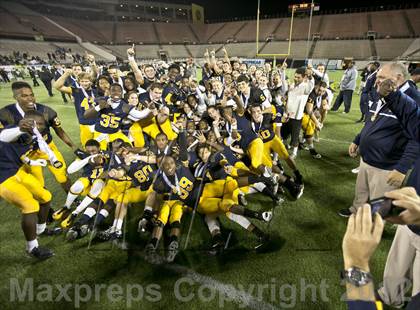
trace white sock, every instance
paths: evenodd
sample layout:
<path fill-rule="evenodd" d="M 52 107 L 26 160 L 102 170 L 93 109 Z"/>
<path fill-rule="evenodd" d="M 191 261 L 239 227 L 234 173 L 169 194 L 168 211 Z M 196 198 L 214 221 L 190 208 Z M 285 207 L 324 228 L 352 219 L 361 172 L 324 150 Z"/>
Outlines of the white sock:
<path fill-rule="evenodd" d="M 298 149 L 298 147 L 293 147 L 293 149 L 292 153 L 295 155 L 297 155 Z"/>
<path fill-rule="evenodd" d="M 205 217 L 205 221 L 211 234 L 213 235 L 214 232 L 218 230 L 219 232 L 220 230 L 220 226 L 217 220 L 215 215 L 206 215 Z"/>
<path fill-rule="evenodd" d="M 34 248 L 38 247 L 38 243 L 37 239 L 33 239 L 35 240 L 27 241 L 26 249 L 28 253 L 29 252 L 30 253 Z"/>
<path fill-rule="evenodd" d="M 46 228 L 46 223 L 41 223 L 43 224 L 36 224 L 36 234 L 39 235 L 44 232 L 44 231 Z"/>
<path fill-rule="evenodd" d="M 120 231 L 122 230 L 123 220 L 121 219 L 117 219 L 113 221 L 116 222 L 114 226 L 116 231 Z"/>
<path fill-rule="evenodd" d="M 258 191 L 258 192 L 262 192 L 266 186 L 264 183 L 260 182 L 253 184 L 249 189 L 248 194 L 250 194 L 254 193 Z"/>
<path fill-rule="evenodd" d="M 149 211 L 153 211 L 153 208 L 149 206 L 146 205 L 144 209 L 145 212 L 146 210 Z"/>
<path fill-rule="evenodd" d="M 248 229 L 251 224 L 251 223 L 248 219 L 241 215 L 235 214 L 231 212 L 227 212 L 226 215 L 229 219 L 243 227 L 243 228 Z"/>
<path fill-rule="evenodd" d="M 69 210 L 72 204 L 78 196 L 78 194 L 73 194 L 69 192 L 67 196 L 66 201 L 64 205 L 64 207 L 68 208 Z"/>
<path fill-rule="evenodd" d="M 309 149 L 313 149 L 314 148 L 314 144 L 312 143 L 310 144 L 309 145 Z"/>
<path fill-rule="evenodd" d="M 104 218 L 108 217 L 109 213 L 106 209 L 101 209 L 99 212 L 99 214 L 103 215 Z"/>
<path fill-rule="evenodd" d="M 96 211 L 95 209 L 90 207 L 91 208 L 87 208 L 84 213 L 86 215 L 90 218 L 92 218 L 94 215 L 95 217 Z"/>
<path fill-rule="evenodd" d="M 88 196 L 86 196 L 73 212 L 74 214 L 78 214 L 88 207 L 89 204 L 93 202 L 93 199 Z"/>

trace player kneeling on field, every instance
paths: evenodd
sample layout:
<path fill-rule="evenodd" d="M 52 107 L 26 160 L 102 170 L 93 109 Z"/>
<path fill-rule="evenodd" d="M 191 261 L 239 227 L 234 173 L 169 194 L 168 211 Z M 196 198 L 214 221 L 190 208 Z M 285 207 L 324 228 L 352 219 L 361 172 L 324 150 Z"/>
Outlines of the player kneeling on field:
<path fill-rule="evenodd" d="M 128 152 L 127 148 L 132 146 L 129 144 L 118 139 L 113 141 L 111 147 L 112 151 L 106 151 L 107 156 L 103 158 L 108 158 L 107 162 L 105 166 L 108 171 L 104 171 L 102 176 L 105 184 L 99 196 L 94 200 L 88 206 L 82 216 L 67 233 L 66 240 L 71 241 L 85 236 L 90 231 L 94 229 L 96 233 L 96 227 L 99 225 L 108 217 L 111 210 L 115 205 L 114 203 L 120 194 L 126 191 L 129 187 L 131 183 L 129 179 L 123 173 L 123 155 Z"/>
<path fill-rule="evenodd" d="M 108 157 L 106 153 L 102 153 L 100 149 L 100 145 L 98 141 L 91 139 L 85 145 L 86 152 L 80 150 L 76 153 L 79 158 L 70 165 L 67 170 L 69 174 L 71 174 L 83 169 L 82 176 L 71 187 L 64 206 L 53 214 L 53 219 L 57 221 L 64 218 L 60 225 L 64 228 L 67 228 L 71 226 L 78 215 L 88 207 L 99 195 L 105 185 L 103 178 L 104 167 L 105 167 Z M 71 206 L 79 195 L 86 196 L 71 214 L 67 214 L 71 210 Z"/>

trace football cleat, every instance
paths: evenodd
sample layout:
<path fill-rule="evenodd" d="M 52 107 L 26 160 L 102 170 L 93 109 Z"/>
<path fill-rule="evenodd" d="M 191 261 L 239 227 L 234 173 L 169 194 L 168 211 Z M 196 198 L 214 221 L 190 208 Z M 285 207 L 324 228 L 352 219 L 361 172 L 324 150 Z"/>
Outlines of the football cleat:
<path fill-rule="evenodd" d="M 52 228 L 46 228 L 39 236 L 51 236 L 60 235 L 58 234 L 62 233 L 62 229 L 59 227 L 54 227 Z"/>
<path fill-rule="evenodd" d="M 60 220 L 66 212 L 67 211 L 70 209 L 66 207 L 63 207 L 53 213 L 52 218 L 56 221 Z"/>
<path fill-rule="evenodd" d="M 351 210 L 347 208 L 343 209 L 342 209 L 338 211 L 338 215 L 342 216 L 343 217 L 350 217 L 352 214 Z"/>
<path fill-rule="evenodd" d="M 287 188 L 290 194 L 294 199 L 298 199 L 302 196 L 304 188 L 304 185 L 302 184 L 298 184 L 294 183 L 290 188 Z"/>
<path fill-rule="evenodd" d="M 262 213 L 262 220 L 268 223 L 269 222 L 271 221 L 273 217 L 273 213 L 270 211 L 266 211 Z"/>
<path fill-rule="evenodd" d="M 50 249 L 39 246 L 34 248 L 33 248 L 31 252 L 27 253 L 31 256 L 40 260 L 44 260 L 49 258 L 53 256 L 54 254 Z"/>
<path fill-rule="evenodd" d="M 147 231 L 152 231 L 153 229 L 153 211 L 147 210 L 145 210 L 142 217 L 139 222 L 138 227 L 138 232 L 140 233 L 144 233 Z"/>
<path fill-rule="evenodd" d="M 99 239 L 103 241 L 107 241 L 111 240 L 111 237 L 114 232 L 114 226 L 113 228 L 112 226 L 107 229 L 103 231 L 98 232 L 97 236 L 98 236 Z"/>
<path fill-rule="evenodd" d="M 66 234 L 66 240 L 69 241 L 73 241 L 77 239 L 79 235 L 79 228 L 75 227 L 73 227 L 69 229 Z"/>
<path fill-rule="evenodd" d="M 316 151 L 316 150 L 312 148 L 312 149 L 309 150 L 310 153 L 314 159 L 319 159 L 323 156 Z"/>
<path fill-rule="evenodd" d="M 223 251 L 225 244 L 223 237 L 221 233 L 218 233 L 212 237 L 211 244 L 209 251 L 209 254 L 213 255 L 217 255 L 219 253 Z"/>
<path fill-rule="evenodd" d="M 61 222 L 60 226 L 63 228 L 67 228 L 71 226 L 74 222 L 77 216 L 77 214 L 73 213 L 71 213 L 68 217 Z"/>
<path fill-rule="evenodd" d="M 169 244 L 167 253 L 166 257 L 166 261 L 169 262 L 173 262 L 178 252 L 179 245 L 178 241 L 174 240 Z"/>

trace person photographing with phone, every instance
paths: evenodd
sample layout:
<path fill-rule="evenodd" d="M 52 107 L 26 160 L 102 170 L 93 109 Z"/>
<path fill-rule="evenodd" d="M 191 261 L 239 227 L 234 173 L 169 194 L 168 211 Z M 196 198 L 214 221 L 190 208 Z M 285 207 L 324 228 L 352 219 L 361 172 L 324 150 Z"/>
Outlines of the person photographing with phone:
<path fill-rule="evenodd" d="M 371 209 L 366 205 L 350 217 L 346 234 L 343 241 L 343 251 L 345 266 L 344 278 L 347 283 L 347 293 L 350 309 L 374 309 L 375 293 L 369 275 L 369 260 L 379 242 L 383 227 L 382 220 L 380 214 L 390 223 L 399 224 L 386 263 L 382 287 L 378 291 L 376 297 L 382 300 L 385 304 L 399 308 L 405 305 L 406 300 L 405 293 L 412 287 L 411 294 L 412 298 L 406 309 L 419 309 L 420 304 L 420 198 L 418 194 L 420 190 L 420 158 L 417 158 L 406 185 L 414 187 L 407 187 L 384 193 L 384 198 L 371 201 L 373 211 L 377 211 L 373 225 L 369 226 L 372 217 L 366 209 Z M 388 109 L 394 113 L 407 135 L 415 141 L 419 142 L 420 107 L 420 101 L 407 95 L 407 89 L 398 86 L 398 82 L 391 78 L 385 79 L 379 78 L 376 84 L 376 88 L 379 95 L 384 101 Z M 368 281 L 353 281 L 357 275 Z M 385 209 L 391 210 L 391 214 L 384 213 Z M 362 270 L 357 271 L 357 264 Z"/>

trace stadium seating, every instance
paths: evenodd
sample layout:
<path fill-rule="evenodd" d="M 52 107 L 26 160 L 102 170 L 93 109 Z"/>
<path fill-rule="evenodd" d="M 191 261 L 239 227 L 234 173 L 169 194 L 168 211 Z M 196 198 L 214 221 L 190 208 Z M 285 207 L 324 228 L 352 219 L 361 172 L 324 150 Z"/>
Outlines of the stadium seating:
<path fill-rule="evenodd" d="M 404 53 L 407 49 L 413 40 L 411 39 L 395 39 L 391 40 L 387 39 L 378 39 L 380 40 L 375 40 L 376 47 L 378 52 L 378 56 L 382 59 L 392 59 L 396 58 Z"/>
<path fill-rule="evenodd" d="M 317 42 L 316 46 L 314 51 L 313 58 L 319 58 L 340 59 L 343 57 L 353 57 L 356 59 L 366 59 L 370 57 L 371 53 L 368 40 L 323 40 Z"/>
<path fill-rule="evenodd" d="M 410 22 L 413 27 L 416 36 L 420 36 L 420 17 L 419 19 L 420 13 L 420 9 L 413 9 L 411 10 L 405 10 L 408 16 Z"/>
<path fill-rule="evenodd" d="M 256 20 L 248 20 L 202 24 L 122 21 L 124 22 L 74 19 L 60 16 L 47 16 L 53 21 L 72 33 L 69 33 L 51 23 L 40 14 L 20 5 L 9 7 L 0 4 L 0 37 L 32 39 L 40 34 L 49 41 L 76 42 L 75 35 L 86 41 L 101 45 L 106 49 L 113 52 L 116 56 L 125 58 L 128 44 L 132 42 L 138 44 L 138 51 L 144 59 L 157 58 L 159 50 L 165 50 L 170 58 L 192 57 L 202 57 L 206 49 L 215 49 L 219 55 L 222 44 L 226 44 L 230 55 L 244 57 L 255 57 Z M 364 59 L 377 55 L 381 59 L 394 59 L 402 55 L 413 41 L 413 37 L 420 35 L 420 9 L 409 9 L 405 10 L 351 13 L 345 14 L 315 15 L 312 19 L 310 39 L 314 33 L 320 34 L 320 38 L 311 50 L 312 44 L 307 45 L 309 18 L 295 16 L 293 23 L 291 57 L 302 59 L 306 57 L 310 50 L 313 57 L 338 58 L 351 55 L 357 59 Z M 284 18 L 261 19 L 259 26 L 260 54 L 287 54 L 291 17 Z M 45 43 L 33 43 L 35 55 L 43 55 L 55 48 L 57 44 Z M 2 51 L 9 52 L 16 48 L 16 44 L 6 40 L 2 45 Z M 376 40 L 370 45 L 365 36 L 369 30 L 377 33 Z M 74 52 L 83 53 L 84 49 L 75 43 L 68 43 Z M 25 43 L 24 48 L 32 49 Z M 374 50 L 376 45 L 376 55 Z"/>
<path fill-rule="evenodd" d="M 395 37 L 406 37 L 410 35 L 409 30 L 406 24 L 401 11 L 385 11 L 383 12 L 374 12 L 370 13 L 372 18 L 372 30 L 378 33 L 378 37 L 388 37 L 386 36 Z"/>
<path fill-rule="evenodd" d="M 358 38 L 365 37 L 368 30 L 367 19 L 367 13 L 354 13 L 352 14 L 339 14 L 324 16 L 323 22 L 319 30 L 320 34 L 323 39 L 350 38 Z"/>

